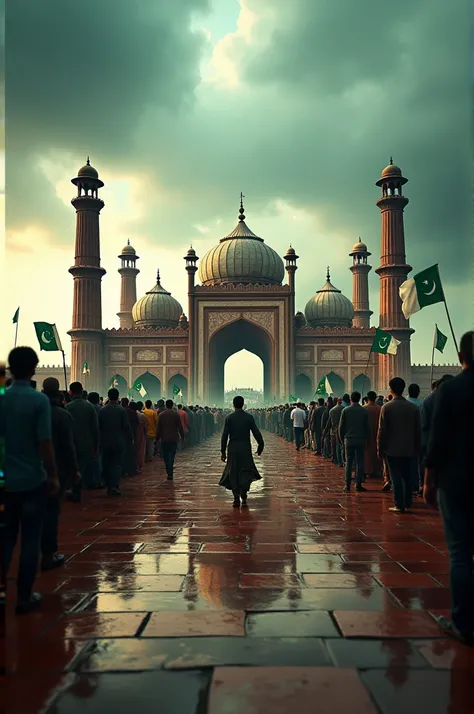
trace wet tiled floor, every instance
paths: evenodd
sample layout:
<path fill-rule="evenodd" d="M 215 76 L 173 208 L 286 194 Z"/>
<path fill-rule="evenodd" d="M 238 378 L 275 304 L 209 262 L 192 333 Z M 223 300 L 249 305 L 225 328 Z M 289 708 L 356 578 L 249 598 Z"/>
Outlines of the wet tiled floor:
<path fill-rule="evenodd" d="M 178 456 L 175 481 L 167 483 L 161 463 L 148 466 L 141 477 L 123 482 L 123 498 L 111 500 L 101 492 L 88 492 L 80 505 L 64 504 L 61 526 L 61 546 L 68 559 L 65 568 L 39 576 L 38 588 L 45 596 L 42 611 L 22 618 L 13 616 L 14 581 L 10 581 L 7 653 L 8 678 L 6 710 L 23 714 L 94 714 L 105 711 L 174 714 L 274 713 L 305 712 L 365 714 L 426 711 L 432 714 L 472 714 L 474 710 L 474 651 L 445 638 L 432 615 L 449 612 L 448 561 L 439 515 L 418 501 L 409 515 L 390 514 L 391 495 L 380 492 L 381 482 L 367 482 L 368 493 L 343 494 L 342 470 L 307 452 L 299 452 L 272 434 L 266 434 L 266 449 L 259 465 L 263 479 L 252 487 L 248 509 L 232 509 L 230 496 L 217 485 L 221 472 L 218 437 Z"/>

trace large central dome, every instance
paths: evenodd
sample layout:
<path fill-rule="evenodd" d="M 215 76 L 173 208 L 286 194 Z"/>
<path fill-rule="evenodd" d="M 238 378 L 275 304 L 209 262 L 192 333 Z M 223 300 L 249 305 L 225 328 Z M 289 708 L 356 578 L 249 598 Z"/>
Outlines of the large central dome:
<path fill-rule="evenodd" d="M 284 277 L 284 267 L 282 258 L 270 247 L 264 243 L 263 239 L 255 235 L 246 225 L 243 206 L 241 201 L 238 224 L 229 234 L 220 240 L 219 244 L 206 253 L 201 262 L 199 270 L 201 284 L 210 286 L 228 283 L 239 284 L 268 284 L 281 285 Z"/>

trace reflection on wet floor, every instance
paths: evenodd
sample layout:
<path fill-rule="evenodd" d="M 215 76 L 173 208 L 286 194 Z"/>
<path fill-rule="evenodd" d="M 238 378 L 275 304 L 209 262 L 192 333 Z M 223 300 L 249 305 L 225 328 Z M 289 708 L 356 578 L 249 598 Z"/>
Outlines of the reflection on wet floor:
<path fill-rule="evenodd" d="M 109 500 L 100 492 L 86 493 L 82 505 L 64 504 L 60 541 L 68 559 L 65 568 L 39 576 L 38 587 L 45 595 L 43 610 L 20 619 L 13 615 L 14 581 L 10 581 L 7 653 L 7 709 L 22 714 L 90 714 L 107 710 L 122 714 L 135 707 L 143 714 L 193 714 L 234 712 L 313 712 L 317 700 L 328 714 L 352 712 L 468 714 L 474 701 L 474 650 L 446 640 L 432 616 L 449 611 L 448 560 L 439 515 L 417 501 L 410 516 L 390 514 L 391 496 L 380 491 L 380 483 L 367 482 L 368 493 L 343 495 L 342 470 L 307 452 L 299 452 L 273 435 L 266 434 L 267 448 L 259 464 L 263 478 L 251 492 L 248 509 L 232 509 L 230 496 L 217 485 L 221 471 L 217 438 L 178 456 L 175 482 L 166 482 L 160 462 L 148 467 L 142 476 L 125 482 L 123 499 Z"/>

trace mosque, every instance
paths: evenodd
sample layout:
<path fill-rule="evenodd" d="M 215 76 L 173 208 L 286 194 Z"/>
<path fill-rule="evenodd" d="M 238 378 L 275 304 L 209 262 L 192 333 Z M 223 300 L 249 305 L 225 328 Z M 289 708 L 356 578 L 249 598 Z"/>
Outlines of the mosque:
<path fill-rule="evenodd" d="M 237 225 L 200 259 L 191 247 L 184 257 L 188 286 L 188 304 L 184 308 L 163 285 L 167 280 L 158 270 L 155 285 L 137 300 L 138 254 L 129 241 L 119 255 L 121 281 L 119 329 L 107 329 L 102 326 L 101 281 L 106 271 L 101 267 L 99 220 L 104 203 L 98 195 L 104 184 L 88 159 L 72 181 L 78 192 L 71 202 L 76 211 L 75 264 L 68 270 L 75 279 L 71 335 L 72 357 L 68 379 L 82 381 L 87 389 L 105 394 L 110 385 L 116 385 L 122 394 L 129 392 L 138 400 L 138 390 L 153 400 L 179 392 L 186 403 L 223 404 L 225 362 L 233 353 L 246 349 L 261 358 L 264 368 L 264 396 L 267 403 L 282 403 L 293 397 L 307 401 L 311 398 L 320 379 L 327 376 L 332 392 L 338 396 L 350 390 L 387 392 L 389 379 L 396 374 L 421 385 L 423 393 L 428 393 L 430 366 L 411 366 L 410 341 L 413 331 L 403 316 L 398 289 L 412 268 L 406 261 L 403 211 L 409 202 L 403 191 L 407 180 L 391 159 L 376 183 L 381 193 L 376 202 L 381 214 L 381 256 L 376 272 L 380 279 L 379 326 L 401 342 L 396 355 L 375 354 L 370 351 L 376 329 L 371 324 L 368 282 L 370 251 L 360 238 L 349 253 L 353 287 L 351 300 L 334 285 L 328 268 L 325 283 L 307 302 L 304 313 L 295 311 L 295 277 L 299 257 L 291 245 L 283 258 L 248 227 L 241 198 Z M 435 367 L 435 377 L 460 367 Z M 38 369 L 38 380 L 42 373 L 54 374 L 50 367 Z"/>

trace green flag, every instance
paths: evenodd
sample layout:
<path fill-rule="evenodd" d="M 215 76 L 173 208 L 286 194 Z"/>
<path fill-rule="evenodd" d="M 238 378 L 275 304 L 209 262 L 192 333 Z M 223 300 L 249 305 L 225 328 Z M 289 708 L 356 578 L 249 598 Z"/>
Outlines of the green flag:
<path fill-rule="evenodd" d="M 175 384 L 173 386 L 173 395 L 182 397 L 183 395 L 181 390 L 180 387 Z"/>
<path fill-rule="evenodd" d="M 396 340 L 392 335 L 384 331 L 379 328 L 376 328 L 376 334 L 373 342 L 371 348 L 371 352 L 374 352 L 384 354 L 390 354 L 395 355 L 397 351 L 400 341 Z"/>
<path fill-rule="evenodd" d="M 297 402 L 297 398 L 291 394 L 289 396 L 289 402 L 291 403 L 295 403 Z"/>
<path fill-rule="evenodd" d="M 110 381 L 109 388 L 118 388 L 119 384 L 118 379 L 118 375 L 114 375 L 111 379 Z"/>
<path fill-rule="evenodd" d="M 87 362 L 85 362 L 83 366 L 82 374 L 85 375 L 90 375 L 90 370 L 89 366 Z"/>
<path fill-rule="evenodd" d="M 133 385 L 133 389 L 139 392 L 140 396 L 143 398 L 146 396 L 147 392 L 142 383 L 138 380 L 136 380 Z"/>
<path fill-rule="evenodd" d="M 402 301 L 402 310 L 406 319 L 423 308 L 429 305 L 444 301 L 444 294 L 439 273 L 438 265 L 437 264 L 422 271 L 413 277 L 402 283 L 399 288 L 399 295 Z"/>
<path fill-rule="evenodd" d="M 435 324 L 435 331 L 434 338 L 433 347 L 442 353 L 447 342 L 447 336 L 442 333 Z"/>
<path fill-rule="evenodd" d="M 315 395 L 324 396 L 333 394 L 333 390 L 327 375 L 324 375 L 319 381 L 315 391 Z"/>
<path fill-rule="evenodd" d="M 62 347 L 58 332 L 55 324 L 52 324 L 44 322 L 35 322 L 34 325 L 37 337 L 40 345 L 40 349 L 46 351 L 62 351 Z"/>
<path fill-rule="evenodd" d="M 13 321 L 12 319 L 13 324 L 17 324 L 19 320 L 19 314 L 20 308 L 18 307 L 13 317 Z"/>

